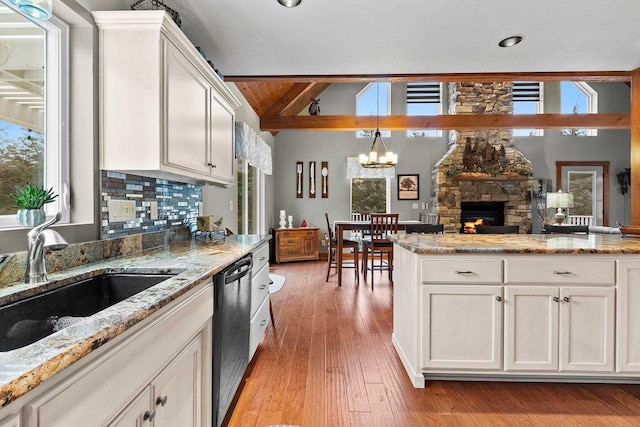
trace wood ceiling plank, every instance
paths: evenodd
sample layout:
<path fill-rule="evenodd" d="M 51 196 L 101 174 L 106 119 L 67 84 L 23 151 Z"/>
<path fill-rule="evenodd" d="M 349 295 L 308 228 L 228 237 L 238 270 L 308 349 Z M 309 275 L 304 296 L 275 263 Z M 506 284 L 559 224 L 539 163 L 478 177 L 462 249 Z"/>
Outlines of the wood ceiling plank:
<path fill-rule="evenodd" d="M 287 91 L 278 98 L 275 101 L 265 112 L 264 116 L 272 116 L 279 115 L 291 105 L 295 101 L 299 98 L 312 83 L 294 83 Z M 302 109 L 298 111 L 289 113 L 292 115 L 299 113 Z"/>
<path fill-rule="evenodd" d="M 309 104 L 311 100 L 316 98 L 332 83 L 320 83 L 316 82 L 310 84 L 287 106 L 281 111 L 279 115 L 295 115 L 301 112 Z"/>
<path fill-rule="evenodd" d="M 254 76 L 246 75 L 225 76 L 226 81 L 237 82 L 281 81 L 288 82 L 304 82 L 347 83 L 381 81 L 397 82 L 426 81 L 459 82 L 490 82 L 513 81 L 556 81 L 615 82 L 630 82 L 633 71 L 573 71 L 569 72 L 526 72 L 478 73 L 400 74 L 362 74 L 340 75 L 258 75 Z"/>
<path fill-rule="evenodd" d="M 395 115 L 379 117 L 380 129 L 388 130 L 433 129 L 466 130 L 493 128 L 531 128 L 552 129 L 575 128 L 628 129 L 631 125 L 630 114 L 620 113 L 618 114 L 552 114 L 518 115 L 507 114 L 497 115 L 451 115 L 429 116 L 403 116 Z M 369 129 L 376 129 L 376 116 L 330 115 L 308 116 L 266 116 L 261 117 L 260 128 L 265 131 L 300 130 L 327 131 L 351 131 Z M 640 167 L 640 145 L 638 151 L 638 163 Z"/>

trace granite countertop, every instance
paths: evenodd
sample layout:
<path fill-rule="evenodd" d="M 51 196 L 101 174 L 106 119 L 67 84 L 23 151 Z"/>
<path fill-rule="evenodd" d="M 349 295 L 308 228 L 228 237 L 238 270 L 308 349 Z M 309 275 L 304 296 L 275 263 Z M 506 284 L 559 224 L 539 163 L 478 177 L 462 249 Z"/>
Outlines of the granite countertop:
<path fill-rule="evenodd" d="M 43 285 L 34 285 L 17 284 L 0 290 L 0 305 L 68 284 L 79 277 L 83 279 L 108 272 L 179 273 L 173 277 L 135 295 L 96 314 L 85 318 L 33 344 L 17 349 L 0 353 L 0 407 L 4 407 L 42 382 L 85 356 L 195 287 L 268 240 L 270 236 L 241 235 L 227 237 L 223 245 L 191 240 L 173 243 L 167 246 L 123 257 L 106 260 L 48 275 L 49 282 Z"/>
<path fill-rule="evenodd" d="M 575 234 L 571 235 L 547 234 L 411 234 L 399 234 L 389 237 L 393 242 L 410 251 L 419 254 L 466 254 L 470 253 L 483 254 L 494 254 L 498 253 L 511 254 L 640 254 L 640 237 L 623 237 L 619 235 L 597 234 Z"/>

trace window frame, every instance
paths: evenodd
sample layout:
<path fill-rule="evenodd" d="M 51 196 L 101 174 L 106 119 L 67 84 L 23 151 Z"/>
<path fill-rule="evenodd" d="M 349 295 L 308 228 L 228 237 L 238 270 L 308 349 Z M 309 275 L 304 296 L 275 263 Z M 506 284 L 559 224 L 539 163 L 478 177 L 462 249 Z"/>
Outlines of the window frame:
<path fill-rule="evenodd" d="M 386 111 L 380 111 L 378 116 L 388 116 L 391 112 L 391 82 L 370 82 L 362 89 L 356 94 L 356 106 L 355 104 L 356 115 L 360 116 L 357 114 L 358 98 L 365 93 L 375 84 L 383 83 L 387 86 L 386 103 Z M 356 130 L 356 138 L 373 138 L 373 135 L 369 135 L 363 134 L 364 130 Z M 391 136 L 391 131 L 387 130 L 381 130 L 381 136 L 387 138 Z M 373 117 L 376 117 L 375 113 Z M 380 102 L 376 99 L 378 103 Z M 365 117 L 364 115 L 361 117 Z"/>
<path fill-rule="evenodd" d="M 531 82 L 539 84 L 539 100 L 535 102 L 535 114 L 544 114 L 544 82 Z M 544 129 L 540 128 L 541 129 L 517 129 L 520 130 L 527 130 L 532 131 L 527 135 L 519 135 L 513 134 L 514 137 L 540 136 L 544 136 Z M 515 102 L 526 102 L 524 101 L 516 101 L 512 101 L 515 110 Z M 513 112 L 514 116 L 517 113 Z"/>
<path fill-rule="evenodd" d="M 560 83 L 560 108 L 562 111 L 562 83 L 569 83 L 576 87 L 586 98 L 586 112 L 581 114 L 598 114 L 598 93 L 587 82 L 577 81 L 564 81 Z M 584 128 L 585 132 L 585 135 L 567 135 L 561 132 L 561 136 L 597 136 L 598 132 L 597 128 Z"/>
<path fill-rule="evenodd" d="M 58 211 L 62 213 L 62 218 L 59 223 L 70 223 L 69 142 L 69 136 L 67 123 L 69 115 L 69 86 L 68 82 L 69 74 L 69 29 L 67 24 L 55 16 L 46 21 L 38 21 L 21 14 L 45 30 L 45 112 L 44 131 L 45 137 L 45 154 L 44 175 L 46 188 L 53 187 L 54 191 L 58 196 L 54 202 L 45 205 L 44 209 L 47 216 L 55 215 Z M 18 223 L 15 215 L 0 215 L 0 230 L 25 228 Z M 16 9 L 11 8 L 17 13 L 22 13 Z"/>
<path fill-rule="evenodd" d="M 406 138 L 435 138 L 443 136 L 443 129 L 409 129 L 405 131 Z M 436 115 L 443 115 L 443 108 L 444 86 L 443 82 L 423 81 L 425 82 L 414 82 L 417 83 L 427 84 L 434 83 L 438 83 L 439 89 L 439 102 L 432 104 L 437 104 L 437 111 Z M 419 132 L 421 131 L 434 131 L 436 135 L 410 135 L 410 132 Z M 408 111 L 409 109 L 409 105 L 408 98 L 405 98 L 406 116 L 413 116 L 413 114 L 410 115 Z M 408 89 L 408 83 L 405 89 L 405 97 Z"/>
<path fill-rule="evenodd" d="M 236 171 L 237 183 L 237 192 L 242 195 L 242 205 L 239 205 L 237 226 L 239 234 L 248 234 L 249 226 L 249 219 L 254 216 L 252 219 L 255 225 L 255 233 L 250 234 L 266 234 L 266 182 L 265 173 L 245 159 L 236 159 L 237 163 Z M 249 193 L 248 191 L 249 171 L 250 166 L 255 169 L 256 189 L 257 193 L 255 196 L 254 207 L 253 211 L 249 212 Z M 240 189 L 246 189 L 241 193 Z"/>
<path fill-rule="evenodd" d="M 388 177 L 372 178 L 363 178 L 355 177 L 349 178 L 349 213 L 353 212 L 353 179 L 386 179 L 386 190 L 385 213 L 391 213 L 391 178 L 387 176 Z"/>

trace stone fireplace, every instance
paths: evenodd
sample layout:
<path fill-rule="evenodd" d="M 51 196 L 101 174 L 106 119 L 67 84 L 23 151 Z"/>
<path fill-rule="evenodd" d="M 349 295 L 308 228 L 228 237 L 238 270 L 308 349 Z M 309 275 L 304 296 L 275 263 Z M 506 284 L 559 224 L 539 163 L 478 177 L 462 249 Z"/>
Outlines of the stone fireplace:
<path fill-rule="evenodd" d="M 512 129 L 482 129 L 476 130 L 450 131 L 449 136 L 449 147 L 446 153 L 434 166 L 432 172 L 432 205 L 440 215 L 440 222 L 444 224 L 445 232 L 459 232 L 462 228 L 462 202 L 500 202 L 504 209 L 500 216 L 503 223 L 494 225 L 518 225 L 521 233 L 531 232 L 532 219 L 531 208 L 531 164 L 520 151 L 512 147 Z M 449 83 L 449 114 L 511 114 L 513 110 L 512 99 L 513 82 L 481 83 L 464 83 Z"/>

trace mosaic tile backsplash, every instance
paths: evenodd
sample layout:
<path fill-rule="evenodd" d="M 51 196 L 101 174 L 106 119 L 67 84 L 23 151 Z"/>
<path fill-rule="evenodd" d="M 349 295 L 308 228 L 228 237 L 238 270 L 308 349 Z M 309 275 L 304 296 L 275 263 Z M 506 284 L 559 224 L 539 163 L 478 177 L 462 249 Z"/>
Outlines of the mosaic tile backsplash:
<path fill-rule="evenodd" d="M 202 185 L 189 184 L 110 171 L 102 171 L 101 234 L 103 239 L 115 238 L 135 234 L 164 230 L 187 225 L 193 232 L 197 219 L 199 206 L 202 201 Z M 131 221 L 109 221 L 109 200 L 127 200 L 135 202 L 135 219 Z M 151 219 L 152 207 L 157 202 L 157 219 Z"/>

